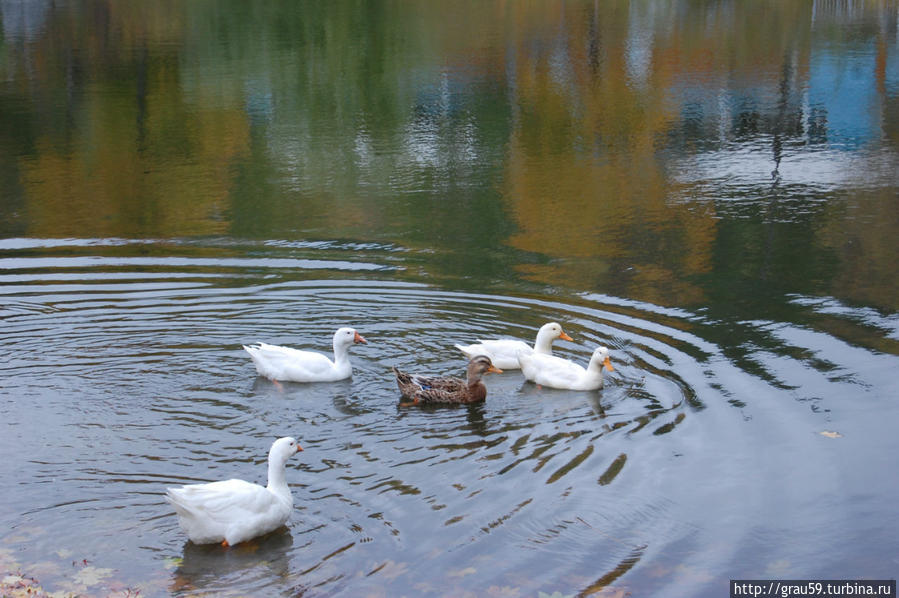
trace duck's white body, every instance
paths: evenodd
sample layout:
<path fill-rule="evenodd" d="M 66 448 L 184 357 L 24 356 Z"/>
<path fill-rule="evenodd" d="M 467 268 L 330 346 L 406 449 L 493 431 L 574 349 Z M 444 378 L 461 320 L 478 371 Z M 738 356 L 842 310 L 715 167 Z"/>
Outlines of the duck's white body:
<path fill-rule="evenodd" d="M 558 389 L 575 390 L 595 390 L 603 387 L 603 366 L 610 371 L 614 369 L 609 361 L 609 350 L 605 347 L 599 347 L 593 352 L 587 369 L 567 359 L 552 355 L 538 354 L 534 352 L 523 352 L 519 354 L 521 369 L 526 379 L 540 385 Z"/>
<path fill-rule="evenodd" d="M 191 485 L 167 489 L 166 499 L 176 511 L 180 526 L 191 541 L 197 544 L 220 543 L 231 545 L 246 541 L 274 530 L 283 525 L 289 518 L 293 505 L 293 500 L 285 478 L 285 464 L 291 456 L 302 449 L 294 438 L 284 437 L 274 442 L 269 453 L 268 466 L 268 485 L 264 487 L 238 479 Z"/>
<path fill-rule="evenodd" d="M 333 338 L 334 361 L 320 353 L 295 349 L 288 347 L 259 343 L 242 347 L 248 352 L 254 363 L 258 374 L 272 380 L 278 380 L 298 382 L 327 382 L 345 379 L 352 375 L 352 367 L 349 357 L 349 347 L 356 343 L 368 342 L 352 328 L 345 327 L 337 330 Z"/>
<path fill-rule="evenodd" d="M 484 340 L 478 339 L 477 343 L 468 345 L 457 344 L 454 346 L 470 359 L 482 354 L 489 357 L 493 365 L 503 370 L 520 368 L 518 355 L 521 351 L 527 353 L 534 352 L 548 355 L 552 354 L 552 344 L 555 339 L 572 340 L 563 330 L 558 323 L 553 322 L 543 325 L 538 331 L 533 349 L 525 341 L 510 339 Z"/>

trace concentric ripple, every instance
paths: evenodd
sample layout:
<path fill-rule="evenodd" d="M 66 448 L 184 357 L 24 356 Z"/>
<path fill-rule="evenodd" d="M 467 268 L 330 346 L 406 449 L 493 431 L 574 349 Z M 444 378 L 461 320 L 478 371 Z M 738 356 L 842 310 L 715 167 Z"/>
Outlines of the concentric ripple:
<path fill-rule="evenodd" d="M 176 256 L 134 256 L 145 244 L 121 241 L 0 247 L 0 292 L 3 296 L 0 416 L 7 422 L 1 480 L 8 491 L 0 545 L 30 563 L 57 564 L 72 555 L 113 570 L 146 593 L 263 592 L 359 595 L 371 591 L 441 595 L 447 589 L 590 594 L 610 585 L 669 595 L 700 595 L 719 571 L 762 569 L 782 552 L 807 571 L 827 564 L 816 549 L 791 543 L 777 530 L 800 524 L 807 537 L 819 523 L 846 540 L 867 524 L 876 539 L 875 522 L 843 519 L 848 504 L 831 491 L 853 475 L 854 459 L 844 454 L 823 461 L 816 454 L 836 450 L 818 433 L 833 426 L 836 392 L 859 395 L 858 413 L 837 420 L 846 436 L 870 422 L 863 411 L 880 397 L 865 395 L 870 372 L 841 363 L 887 369 L 885 356 L 786 324 L 752 323 L 759 346 L 725 350 L 713 341 L 726 325 L 692 314 L 590 293 L 555 299 L 452 291 L 400 279 L 392 247 L 273 243 L 258 248 L 261 258 L 209 257 L 209 249 L 180 246 Z M 574 341 L 555 343 L 557 353 L 583 363 L 598 344 L 610 347 L 615 368 L 601 392 L 570 392 L 538 388 L 516 372 L 488 376 L 486 404 L 459 408 L 403 408 L 389 366 L 415 371 L 461 375 L 465 363 L 452 344 L 503 336 L 532 340 L 540 324 L 559 321 Z M 306 449 L 288 468 L 297 508 L 288 526 L 252 546 L 230 551 L 187 544 L 162 497 L 165 486 L 235 477 L 264 483 L 265 457 L 271 438 L 296 434 Z M 370 343 L 352 347 L 353 379 L 331 384 L 275 384 L 257 377 L 241 345 L 256 340 L 330 352 L 330 336 L 339 325 L 355 325 Z M 125 546 L 111 554 L 105 538 L 114 536 Z M 807 363 L 800 376 L 783 365 L 789 361 Z"/>

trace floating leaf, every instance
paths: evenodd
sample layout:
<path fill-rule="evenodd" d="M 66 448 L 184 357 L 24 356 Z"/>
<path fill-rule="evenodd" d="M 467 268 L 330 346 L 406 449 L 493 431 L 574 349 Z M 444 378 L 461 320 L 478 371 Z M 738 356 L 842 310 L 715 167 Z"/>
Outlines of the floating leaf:
<path fill-rule="evenodd" d="M 476 569 L 472 567 L 468 567 L 463 569 L 454 571 L 451 571 L 447 574 L 451 577 L 464 577 L 468 575 L 474 574 L 478 573 Z"/>
<path fill-rule="evenodd" d="M 99 584 L 113 573 L 113 569 L 105 568 L 99 568 L 91 566 L 88 566 L 83 569 L 74 577 L 74 583 L 88 587 Z"/>
<path fill-rule="evenodd" d="M 29 575 L 39 579 L 54 578 L 67 575 L 70 570 L 69 568 L 56 561 L 41 561 L 28 566 Z"/>
<path fill-rule="evenodd" d="M 174 569 L 182 566 L 183 562 L 183 557 L 166 557 L 164 560 L 164 569 L 169 570 Z"/>
<path fill-rule="evenodd" d="M 35 579 L 25 576 L 14 574 L 7 574 L 0 581 L 0 596 L 7 598 L 45 598 L 47 595 Z"/>

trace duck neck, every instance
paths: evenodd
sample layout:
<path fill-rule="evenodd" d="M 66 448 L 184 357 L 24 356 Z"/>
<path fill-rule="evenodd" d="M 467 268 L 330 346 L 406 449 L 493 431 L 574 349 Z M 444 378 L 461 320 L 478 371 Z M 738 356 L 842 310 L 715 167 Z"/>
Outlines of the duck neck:
<path fill-rule="evenodd" d="M 603 361 L 599 359 L 591 359 L 586 370 L 588 375 L 595 378 L 602 380 L 603 376 Z"/>
<path fill-rule="evenodd" d="M 267 489 L 279 495 L 290 495 L 290 491 L 286 481 L 285 462 L 275 459 L 269 459 L 268 468 L 268 480 Z"/>
<path fill-rule="evenodd" d="M 542 354 L 552 354 L 552 344 L 553 338 L 546 334 L 545 335 L 540 331 L 535 339 L 534 352 Z"/>
<path fill-rule="evenodd" d="M 487 392 L 486 386 L 482 382 L 481 376 L 477 375 L 468 378 L 468 400 L 464 402 L 477 402 L 485 399 Z"/>
<path fill-rule="evenodd" d="M 348 362 L 349 359 L 348 354 L 349 349 L 348 345 L 344 344 L 339 344 L 335 341 L 333 347 L 334 361 L 335 365 L 341 365 Z"/>
<path fill-rule="evenodd" d="M 482 384 L 482 375 L 474 373 L 468 373 L 466 383 L 469 388 L 475 388 Z"/>

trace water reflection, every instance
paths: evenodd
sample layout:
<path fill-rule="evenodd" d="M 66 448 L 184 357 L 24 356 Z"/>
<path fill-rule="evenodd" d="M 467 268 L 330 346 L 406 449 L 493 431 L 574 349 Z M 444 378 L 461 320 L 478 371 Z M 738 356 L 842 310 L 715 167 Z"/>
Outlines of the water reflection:
<path fill-rule="evenodd" d="M 794 253 L 775 246 L 765 260 L 798 265 L 790 276 L 794 293 L 821 292 L 894 310 L 898 299 L 875 283 L 890 267 L 894 220 L 875 219 L 871 235 L 854 233 L 868 224 L 853 213 L 895 213 L 897 60 L 894 6 L 819 2 L 770 8 L 736 4 L 696 7 L 683 4 L 583 3 L 467 9 L 415 4 L 397 12 L 387 5 L 358 10 L 346 3 L 309 7 L 276 4 L 266 11 L 234 2 L 210 14 L 205 5 L 160 4 L 125 7 L 101 2 L 88 11 L 81 5 L 4 2 L 3 106 L 6 121 L 2 231 L 7 235 L 135 238 L 210 235 L 273 238 L 336 238 L 396 242 L 414 249 L 440 248 L 442 257 L 426 260 L 432 276 L 482 272 L 488 280 L 506 280 L 517 275 L 544 284 L 595 289 L 665 305 L 701 305 L 719 300 L 706 281 L 736 269 L 748 286 L 768 283 L 752 263 L 722 264 L 722 239 L 752 235 L 757 221 L 788 222 L 790 237 L 803 236 L 813 250 Z M 806 259 L 820 254 L 836 261 L 829 273 L 820 273 Z"/>
<path fill-rule="evenodd" d="M 182 556 L 172 573 L 169 591 L 176 594 L 200 592 L 212 592 L 228 594 L 237 594 L 233 586 L 254 587 L 256 591 L 275 591 L 292 578 L 290 558 L 294 543 L 293 535 L 285 526 L 267 535 L 250 542 L 228 548 L 217 545 L 197 545 L 187 541 L 184 546 Z"/>
<path fill-rule="evenodd" d="M 67 577 L 69 561 L 85 558 L 143 588 L 179 593 L 270 590 L 290 594 L 506 594 L 631 592 L 635 595 L 713 596 L 721 579 L 741 577 L 883 577 L 897 549 L 890 521 L 895 493 L 894 373 L 899 344 L 895 258 L 897 199 L 897 6 L 887 2 L 738 3 L 642 2 L 451 3 L 35 2 L 0 1 L 0 326 L 4 465 L 0 570 L 32 565 L 52 579 Z M 299 435 L 308 451 L 291 480 L 298 507 L 287 528 L 250 551 L 222 553 L 185 545 L 161 490 L 202 470 L 214 479 L 257 464 L 234 459 L 275 429 Z M 561 320 L 576 342 L 559 346 L 560 354 L 583 362 L 587 347 L 611 346 L 617 368 L 601 393 L 546 392 L 512 374 L 490 378 L 484 405 L 438 410 L 400 408 L 390 365 L 425 371 L 461 372 L 455 341 L 504 335 L 527 340 L 547 320 Z M 273 385 L 256 377 L 240 345 L 254 339 L 305 347 L 332 334 L 337 319 L 355 325 L 370 342 L 352 380 L 332 385 Z M 101 581 L 80 593 L 121 590 Z M 112 536 L 124 544 L 112 554 L 101 539 Z"/>

